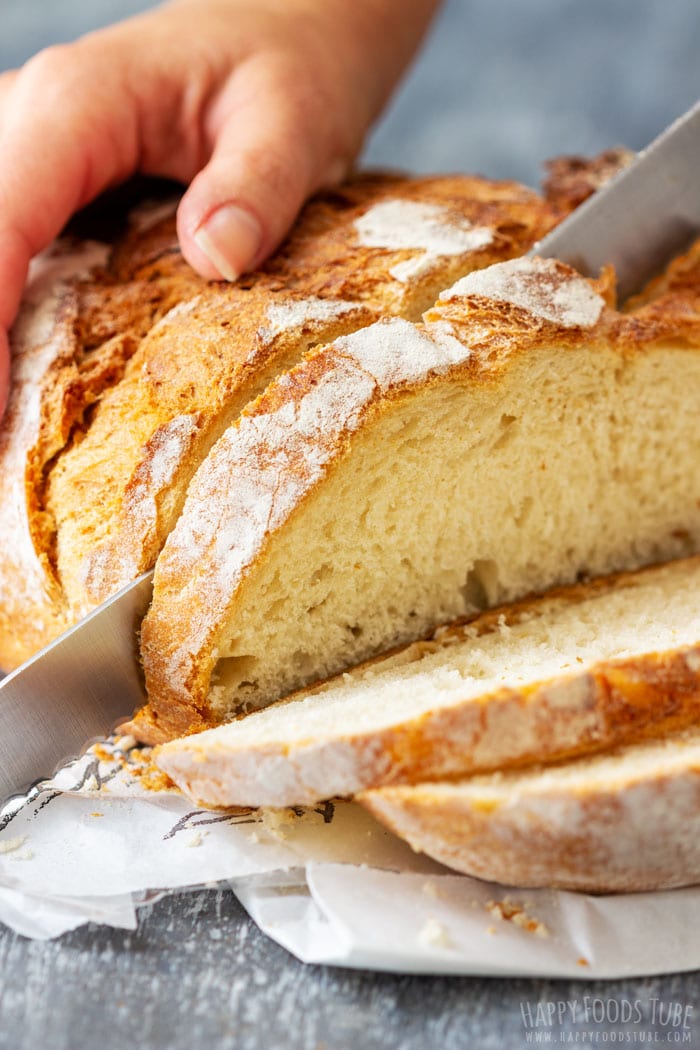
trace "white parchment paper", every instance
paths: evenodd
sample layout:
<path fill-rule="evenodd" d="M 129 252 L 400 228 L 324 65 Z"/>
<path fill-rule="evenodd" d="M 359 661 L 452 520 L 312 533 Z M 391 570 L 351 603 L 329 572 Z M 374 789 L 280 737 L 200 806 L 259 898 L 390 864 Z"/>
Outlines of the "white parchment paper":
<path fill-rule="evenodd" d="M 203 885 L 229 883 L 254 920 L 267 934 L 303 961 L 400 972 L 600 978 L 663 973 L 700 968 L 700 888 L 634 895 L 598 897 L 563 892 L 508 889 L 454 873 L 411 850 L 357 805 L 343 801 L 279 811 L 210 811 L 199 809 L 155 775 L 145 751 L 126 752 L 120 741 L 101 744 L 26 798 L 8 805 L 0 817 L 0 921 L 27 937 L 50 938 L 90 921 L 134 929 L 137 907 L 160 893 Z"/>

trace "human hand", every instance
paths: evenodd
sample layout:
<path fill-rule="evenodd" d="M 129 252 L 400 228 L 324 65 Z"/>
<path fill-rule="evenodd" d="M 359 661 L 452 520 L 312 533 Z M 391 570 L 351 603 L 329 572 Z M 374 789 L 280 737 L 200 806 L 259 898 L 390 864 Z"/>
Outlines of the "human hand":
<path fill-rule="evenodd" d="M 0 415 L 7 396 L 9 357 L 6 335 L 17 310 L 30 259 L 58 234 L 70 215 L 104 190 L 138 171 L 191 183 L 178 209 L 178 233 L 184 257 L 206 278 L 231 280 L 260 263 L 281 241 L 306 198 L 318 188 L 340 181 L 361 146 L 365 134 L 418 45 L 438 0 L 173 0 L 169 4 L 66 45 L 45 49 L 19 70 L 0 74 Z"/>

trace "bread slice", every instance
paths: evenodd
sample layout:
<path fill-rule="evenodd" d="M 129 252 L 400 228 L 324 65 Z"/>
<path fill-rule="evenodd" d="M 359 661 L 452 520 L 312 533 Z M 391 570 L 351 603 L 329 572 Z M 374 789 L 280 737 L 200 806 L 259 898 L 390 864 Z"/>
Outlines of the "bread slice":
<path fill-rule="evenodd" d="M 46 487 L 46 508 L 56 527 L 55 554 L 58 573 L 73 617 L 77 618 L 151 566 L 179 515 L 191 476 L 214 442 L 275 376 L 290 369 L 309 348 L 370 324 L 383 313 L 417 316 L 451 277 L 518 251 L 550 223 L 548 212 L 535 195 L 514 184 L 499 184 L 476 178 L 359 180 L 345 206 L 309 208 L 278 260 L 273 259 L 262 273 L 236 287 L 211 287 L 181 301 L 152 328 L 132 358 L 121 381 L 102 397 L 86 428 L 77 430 L 72 442 L 52 466 Z M 172 281 L 183 267 L 180 258 L 168 257 Z M 167 215 L 149 233 L 167 229 Z M 152 267 L 152 250 L 145 253 L 145 264 Z M 140 259 L 135 274 L 142 275 Z"/>
<path fill-rule="evenodd" d="M 52 458 L 75 418 L 76 401 L 90 399 L 101 386 L 99 373 L 83 366 L 75 339 L 74 320 L 77 309 L 75 284 L 105 263 L 108 253 L 107 245 L 90 241 L 75 243 L 64 239 L 33 262 L 20 312 L 12 332 L 12 363 L 10 396 L 0 432 L 0 476 L 2 483 L 0 515 L 0 661 L 3 667 L 12 667 L 66 628 L 59 586 L 45 550 L 41 549 L 43 524 L 36 497 L 46 463 Z M 120 368 L 127 353 L 123 341 L 109 347 L 110 366 Z"/>
<path fill-rule="evenodd" d="M 225 725 L 161 746 L 155 760 L 188 795 L 208 805 L 290 806 L 383 786 L 556 760 L 700 722 L 700 562 L 699 556 L 652 569 L 577 585 L 531 601 L 502 607 L 468 622 L 440 629 L 435 636 L 353 670 L 317 688 Z"/>
<path fill-rule="evenodd" d="M 537 194 L 518 185 L 465 177 L 415 179 L 369 176 L 309 203 L 288 241 L 264 267 L 232 287 L 204 282 L 184 262 L 176 242 L 175 200 L 136 209 L 126 232 L 100 251 L 99 265 L 63 283 L 43 338 L 61 351 L 32 355 L 31 382 L 23 384 L 24 336 L 14 336 L 12 401 L 2 434 L 12 451 L 0 451 L 0 475 L 11 488 L 11 502 L 0 505 L 0 528 L 9 534 L 0 556 L 0 574 L 7 582 L 7 595 L 1 594 L 0 664 L 9 669 L 141 572 L 151 567 L 179 512 L 189 480 L 212 443 L 274 376 L 292 366 L 308 348 L 368 324 L 384 313 L 416 317 L 455 276 L 522 252 L 557 220 L 557 212 Z M 23 397 L 38 420 L 32 430 L 21 424 Z M 18 529 L 28 538 L 22 545 L 11 540 Z M 45 304 L 37 303 L 46 321 Z"/>
<path fill-rule="evenodd" d="M 218 441 L 192 483 L 182 514 L 158 561 L 152 606 L 142 630 L 142 651 L 150 703 L 135 728 L 153 742 L 216 724 L 395 646 L 423 636 L 441 623 L 554 585 L 689 553 L 700 546 L 700 353 L 696 315 L 669 314 L 663 323 L 609 310 L 591 283 L 556 261 L 521 259 L 474 272 L 447 292 L 422 326 L 390 318 L 314 352 L 266 391 Z"/>
<path fill-rule="evenodd" d="M 700 729 L 693 728 L 660 740 L 651 740 L 601 756 L 574 761 L 550 768 L 488 775 L 457 781 L 390 787 L 364 793 L 358 798 L 375 816 L 417 849 L 460 871 L 495 882 L 524 887 L 544 886 L 598 893 L 669 889 L 700 882 Z"/>
<path fill-rule="evenodd" d="M 362 303 L 278 294 L 273 298 L 266 291 L 218 287 L 177 305 L 151 329 L 126 367 L 123 379 L 103 396 L 84 432 L 76 432 L 72 443 L 54 463 L 47 484 L 46 507 L 56 527 L 55 562 L 72 617 L 78 618 L 153 564 L 182 507 L 188 482 L 216 439 L 233 423 L 247 402 L 258 395 L 278 373 L 292 367 L 309 347 L 368 324 L 377 319 L 379 312 Z"/>

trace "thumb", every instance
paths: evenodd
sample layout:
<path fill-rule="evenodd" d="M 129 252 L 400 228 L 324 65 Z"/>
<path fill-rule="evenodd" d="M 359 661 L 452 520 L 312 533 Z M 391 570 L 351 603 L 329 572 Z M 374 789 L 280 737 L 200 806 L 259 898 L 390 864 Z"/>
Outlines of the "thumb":
<path fill-rule="evenodd" d="M 235 281 L 242 273 L 259 265 L 281 242 L 307 197 L 321 186 L 339 182 L 346 170 L 351 149 L 344 150 L 335 139 L 333 128 L 311 88 L 306 91 L 297 71 L 284 78 L 278 70 L 251 70 L 252 62 L 240 66 L 212 118 L 214 145 L 209 162 L 196 177 L 181 202 L 178 213 L 178 232 L 184 257 L 203 277 Z"/>

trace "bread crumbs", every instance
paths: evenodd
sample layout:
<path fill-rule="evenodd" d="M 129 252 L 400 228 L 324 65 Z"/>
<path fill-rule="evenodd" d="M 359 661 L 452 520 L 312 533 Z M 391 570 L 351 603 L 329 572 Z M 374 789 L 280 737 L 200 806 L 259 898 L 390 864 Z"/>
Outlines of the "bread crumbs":
<path fill-rule="evenodd" d="M 281 808 L 263 807 L 258 810 L 258 816 L 259 824 L 264 831 L 281 840 L 286 839 L 288 830 L 292 827 L 301 824 L 318 824 L 324 820 L 323 814 L 317 809 L 307 807 L 291 808 Z"/>
<path fill-rule="evenodd" d="M 450 948 L 454 946 L 452 939 L 446 926 L 433 917 L 428 917 L 424 923 L 418 935 L 418 940 L 425 945 L 433 947 Z"/>
<path fill-rule="evenodd" d="M 529 915 L 523 906 L 514 901 L 509 896 L 499 901 L 491 900 L 486 903 L 485 908 L 493 917 L 503 921 L 508 921 L 521 928 L 540 937 L 549 937 L 549 930 L 546 925 L 537 919 Z"/>
<path fill-rule="evenodd" d="M 23 849 L 17 850 L 9 854 L 9 859 L 16 861 L 27 861 L 33 859 L 34 853 L 31 848 L 26 847 Z"/>
<path fill-rule="evenodd" d="M 18 850 L 23 846 L 26 840 L 26 836 L 18 836 L 18 837 L 7 839 L 0 841 L 0 854 L 8 854 Z"/>

